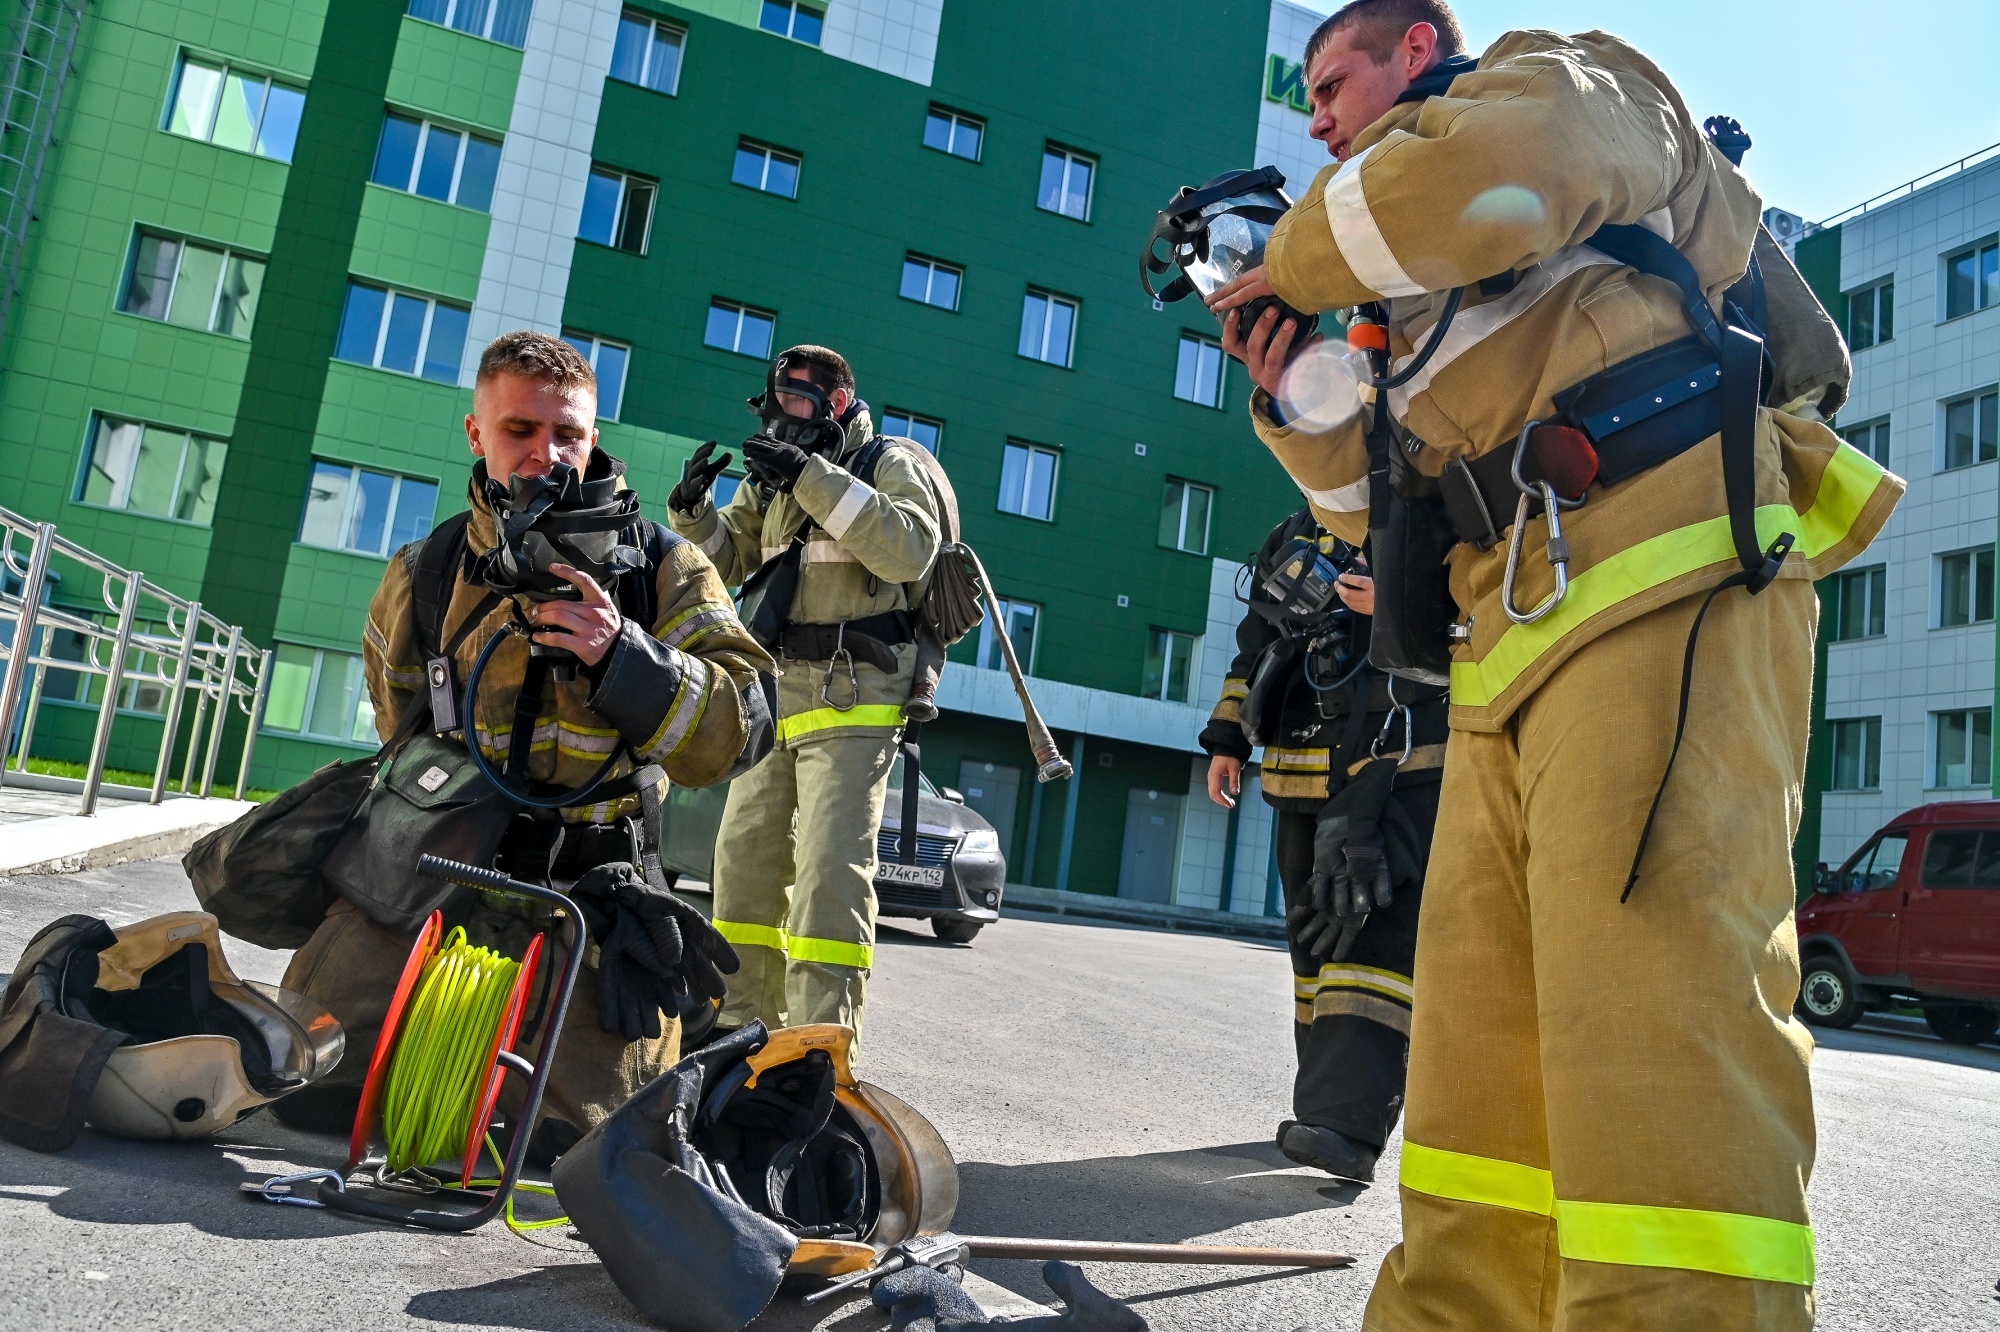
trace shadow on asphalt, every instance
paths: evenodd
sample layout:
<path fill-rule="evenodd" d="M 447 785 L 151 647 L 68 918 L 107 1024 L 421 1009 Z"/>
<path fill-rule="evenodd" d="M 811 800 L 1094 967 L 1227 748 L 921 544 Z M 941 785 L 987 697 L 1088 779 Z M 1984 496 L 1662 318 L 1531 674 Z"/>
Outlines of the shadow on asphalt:
<path fill-rule="evenodd" d="M 1818 1027 L 1810 1029 L 1816 1043 L 1821 1048 L 1907 1058 L 2000 1072 L 2000 1049 L 1991 1044 L 1975 1047 L 1950 1044 L 1918 1032 L 1858 1026 L 1847 1030 Z"/>
<path fill-rule="evenodd" d="M 584 1326 L 649 1327 L 596 1263 L 545 1266 L 514 1276 L 467 1287 L 427 1291 L 412 1298 L 406 1305 L 408 1315 L 444 1324 L 521 1329 L 525 1332 L 566 1332 Z"/>

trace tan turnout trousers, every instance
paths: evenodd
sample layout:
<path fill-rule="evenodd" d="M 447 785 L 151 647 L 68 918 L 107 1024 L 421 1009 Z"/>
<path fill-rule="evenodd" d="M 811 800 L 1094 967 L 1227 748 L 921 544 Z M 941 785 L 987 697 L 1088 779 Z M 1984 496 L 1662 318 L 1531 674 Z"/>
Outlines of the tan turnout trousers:
<path fill-rule="evenodd" d="M 1620 904 L 1634 849 L 1672 743 L 1684 642 L 1701 598 L 1686 598 L 1610 631 L 1566 660 L 1498 732 L 1453 732 L 1420 929 L 1401 1197 L 1405 1239 L 1385 1260 L 1364 1321 L 1369 1332 L 1749 1332 L 1790 1332 L 1813 1324 L 1813 1245 L 1804 1196 L 1814 1154 L 1808 1032 L 1791 1016 L 1798 985 L 1791 842 L 1798 829 L 1818 605 L 1809 582 L 1781 579 L 1754 599 L 1738 588 L 1717 595 L 1700 638 L 1685 739 L 1630 902 Z"/>

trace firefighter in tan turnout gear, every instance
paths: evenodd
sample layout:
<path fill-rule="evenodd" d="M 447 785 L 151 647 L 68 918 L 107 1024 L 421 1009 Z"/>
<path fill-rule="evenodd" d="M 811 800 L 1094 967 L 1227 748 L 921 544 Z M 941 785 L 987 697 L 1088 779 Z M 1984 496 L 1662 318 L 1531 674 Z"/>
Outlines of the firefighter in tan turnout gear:
<path fill-rule="evenodd" d="M 659 765 L 671 781 L 702 787 L 727 779 L 769 750 L 772 724 L 760 677 L 772 663 L 738 621 L 726 589 L 695 546 L 659 530 L 643 566 L 619 577 L 616 599 L 581 570 L 556 565 L 583 593 L 578 600 L 514 602 L 472 575 L 496 548 L 496 508 L 509 493 L 495 478 L 539 478 L 565 466 L 586 478 L 610 478 L 624 466 L 596 447 L 595 380 L 589 365 L 562 340 L 535 332 L 503 334 L 482 355 L 466 430 L 476 461 L 468 489 L 470 513 L 445 520 L 431 536 L 392 555 L 366 620 L 362 660 L 377 727 L 386 740 L 413 707 L 428 713 L 426 664 L 443 647 L 463 685 L 481 651 L 521 613 L 531 622 L 537 643 L 569 650 L 580 663 L 573 679 L 550 678 L 520 636 L 509 636 L 495 648 L 473 699 L 462 701 L 468 736 L 513 779 L 565 789 L 583 785 L 616 752 L 610 778 L 625 777 L 626 794 L 576 807 L 516 815 L 499 846 L 499 867 L 525 880 L 568 884 L 596 867 L 637 862 L 634 822 L 643 804 L 629 779 L 637 761 Z M 291 960 L 284 984 L 328 1006 L 347 1030 L 347 1055 L 326 1082 L 281 1100 L 280 1116 L 301 1126 L 346 1131 L 396 984 L 415 936 L 387 928 L 343 898 Z M 679 1059 L 679 1025 L 673 1013 L 656 1013 L 628 1035 L 600 1003 L 601 970 L 594 959 L 577 987 L 544 1102 L 547 1151 L 560 1150 Z M 519 956 L 539 924 L 497 898 L 483 897 L 447 915 L 477 942 Z M 533 728 L 516 754 L 514 741 L 524 714 Z M 629 617 L 634 605 L 651 605 L 649 623 Z"/>
<path fill-rule="evenodd" d="M 1779 249 L 1759 233 L 1760 200 L 1728 155 L 1748 141 L 1705 136 L 1662 71 L 1612 35 L 1511 31 L 1473 61 L 1443 0 L 1364 0 L 1334 13 L 1306 50 L 1314 132 L 1337 157 L 1275 227 L 1259 268 L 1209 297 L 1218 313 L 1270 294 L 1300 313 L 1358 306 L 1351 344 L 1387 343 L 1363 365 L 1322 343 L 1291 354 L 1296 325 L 1278 308 L 1224 321 L 1227 345 L 1251 370 L 1255 427 L 1334 533 L 1371 544 L 1379 649 L 1391 615 L 1422 607 L 1420 577 L 1449 546 L 1450 612 L 1400 625 L 1406 669 L 1450 675 L 1452 730 L 1419 939 L 1402 1185 L 1404 1240 L 1385 1260 L 1365 1317 L 1368 1329 L 1805 1329 L 1813 1320 L 1814 1246 L 1804 1193 L 1815 1149 L 1807 1032 L 1791 1015 L 1798 984 L 1791 855 L 1806 751 L 1817 609 L 1812 583 L 1860 552 L 1886 522 L 1903 486 L 1822 423 L 1844 398 L 1848 366 L 1833 329 Z"/>
<path fill-rule="evenodd" d="M 859 1029 L 874 949 L 876 834 L 916 669 L 915 614 L 940 549 L 939 499 L 910 442 L 883 448 L 846 359 L 826 348 L 800 345 L 778 355 L 761 398 L 751 400 L 766 424 L 743 445 L 749 477 L 722 510 L 714 508 L 711 485 L 731 456 L 712 457 L 713 442 L 695 453 L 668 503 L 674 528 L 706 552 L 728 584 L 744 584 L 745 622 L 779 657 L 776 751 L 730 788 L 714 855 L 714 924 L 741 958 L 718 1023 L 732 1029 L 757 1018 L 770 1027 L 833 1022 Z"/>

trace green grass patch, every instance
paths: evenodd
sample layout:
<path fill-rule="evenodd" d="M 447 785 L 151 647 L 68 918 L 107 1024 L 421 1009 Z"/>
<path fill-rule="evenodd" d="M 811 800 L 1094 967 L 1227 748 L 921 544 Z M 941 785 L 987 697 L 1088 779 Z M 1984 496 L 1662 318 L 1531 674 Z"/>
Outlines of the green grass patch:
<path fill-rule="evenodd" d="M 86 774 L 86 765 L 79 763 L 31 757 L 27 762 L 27 770 L 34 774 L 83 780 Z M 150 789 L 154 774 L 108 767 L 103 770 L 103 783 Z M 275 798 L 281 792 L 253 787 L 246 790 L 244 798 L 255 803 L 263 803 Z M 219 774 L 212 790 L 214 794 L 226 797 L 233 795 L 233 784 L 225 782 Z M 166 786 L 167 792 L 181 792 L 182 786 L 178 779 L 170 777 Z M 10 770 L 20 771 L 20 761 L 17 757 L 9 761 Z"/>

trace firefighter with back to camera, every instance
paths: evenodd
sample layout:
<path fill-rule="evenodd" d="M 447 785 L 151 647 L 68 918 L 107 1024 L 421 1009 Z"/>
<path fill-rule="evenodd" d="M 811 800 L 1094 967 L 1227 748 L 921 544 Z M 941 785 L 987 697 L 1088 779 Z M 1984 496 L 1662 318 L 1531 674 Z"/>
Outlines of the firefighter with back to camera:
<path fill-rule="evenodd" d="M 500 336 L 483 351 L 465 430 L 475 460 L 468 489 L 469 509 L 391 557 L 366 619 L 362 661 L 377 728 L 386 740 L 417 715 L 430 722 L 442 691 L 467 737 L 513 788 L 557 796 L 601 773 L 608 780 L 582 804 L 518 813 L 500 839 L 496 863 L 514 877 L 565 886 L 590 920 L 593 948 L 556 1053 L 536 1149 L 552 1156 L 678 1060 L 681 1014 L 700 1019 L 713 1009 L 670 1002 L 644 946 L 628 952 L 620 941 L 662 922 L 683 941 L 686 966 L 700 967 L 718 999 L 729 949 L 656 873 L 657 801 L 668 780 L 701 787 L 729 778 L 769 750 L 773 728 L 766 688 L 771 659 L 746 633 L 716 572 L 695 546 L 641 519 L 621 462 L 597 447 L 595 379 L 588 363 L 562 339 L 525 330 Z M 326 1005 L 347 1029 L 347 1056 L 327 1082 L 280 1101 L 279 1116 L 301 1126 L 345 1132 L 413 935 L 384 925 L 343 897 L 292 959 L 284 983 Z M 446 912 L 473 940 L 518 958 L 544 921 L 528 906 L 464 892 Z M 523 534 L 547 515 L 556 545 L 588 545 L 593 531 L 610 550 L 599 576 L 563 562 L 530 571 Z M 495 636 L 502 636 L 476 682 L 470 672 Z M 507 632 L 518 616 L 528 633 Z"/>
<path fill-rule="evenodd" d="M 1296 1075 L 1292 1118 L 1280 1123 L 1276 1144 L 1291 1160 L 1366 1184 L 1402 1109 L 1411 1016 L 1412 976 L 1424 871 L 1434 825 L 1447 730 L 1444 689 L 1390 677 L 1366 664 L 1374 590 L 1358 550 L 1321 527 L 1308 508 L 1278 524 L 1254 559 L 1236 655 L 1200 745 L 1211 755 L 1207 790 L 1216 803 L 1233 808 L 1241 794 L 1244 765 L 1261 744 L 1261 794 L 1274 810 L 1277 854 L 1295 982 Z"/>
<path fill-rule="evenodd" d="M 1903 487 L 1823 423 L 1844 398 L 1850 367 L 1831 321 L 1759 222 L 1760 200 L 1738 167 L 1748 136 L 1720 117 L 1698 127 L 1667 77 L 1631 45 L 1605 33 L 1509 32 L 1474 59 L 1445 0 L 1358 0 L 1322 23 L 1305 51 L 1313 132 L 1337 158 L 1272 227 L 1260 266 L 1207 296 L 1255 383 L 1253 422 L 1331 532 L 1368 544 L 1378 599 L 1373 643 L 1378 664 L 1450 684 L 1451 739 L 1420 939 L 1401 1183 L 1405 1239 L 1385 1260 L 1365 1317 L 1368 1329 L 1804 1329 L 1813 1323 L 1814 1248 L 1805 1195 L 1814 1146 L 1808 1034 L 1791 1015 L 1798 984 L 1791 846 L 1800 810 L 1818 608 L 1811 583 L 1845 563 L 1879 533 Z M 1347 357 L 1323 342 L 1294 349 L 1299 314 L 1354 307 Z"/>
<path fill-rule="evenodd" d="M 919 608 L 939 554 L 942 477 L 912 441 L 877 436 L 847 360 L 828 348 L 803 344 L 780 353 L 752 405 L 764 425 L 742 445 L 748 478 L 719 510 L 712 487 L 733 455 L 715 455 L 713 441 L 695 452 L 668 501 L 674 529 L 708 553 L 726 583 L 743 585 L 744 621 L 779 658 L 776 750 L 730 787 L 714 853 L 715 925 L 741 956 L 719 1022 L 727 1030 L 758 1019 L 768 1027 L 836 1022 L 859 1031 L 874 950 L 876 837 L 918 663 Z"/>

